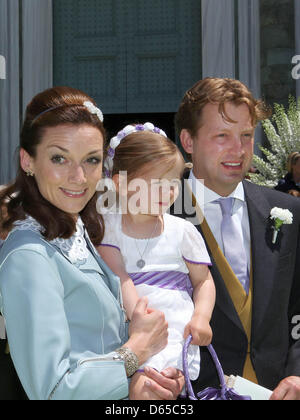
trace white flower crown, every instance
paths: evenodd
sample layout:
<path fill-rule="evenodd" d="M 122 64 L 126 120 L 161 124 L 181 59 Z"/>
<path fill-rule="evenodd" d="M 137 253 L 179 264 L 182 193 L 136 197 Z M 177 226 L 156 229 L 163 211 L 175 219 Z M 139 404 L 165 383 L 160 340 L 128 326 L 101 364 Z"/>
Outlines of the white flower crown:
<path fill-rule="evenodd" d="M 154 126 L 152 123 L 148 122 L 144 124 L 132 125 L 128 125 L 120 131 L 119 131 L 117 135 L 110 140 L 110 143 L 107 156 L 104 162 L 104 170 L 106 178 L 111 178 L 112 174 L 113 166 L 113 161 L 115 154 L 115 150 L 119 145 L 124 138 L 130 134 L 139 132 L 148 131 L 156 133 L 161 135 L 167 138 L 167 136 L 165 132 L 159 128 Z"/>

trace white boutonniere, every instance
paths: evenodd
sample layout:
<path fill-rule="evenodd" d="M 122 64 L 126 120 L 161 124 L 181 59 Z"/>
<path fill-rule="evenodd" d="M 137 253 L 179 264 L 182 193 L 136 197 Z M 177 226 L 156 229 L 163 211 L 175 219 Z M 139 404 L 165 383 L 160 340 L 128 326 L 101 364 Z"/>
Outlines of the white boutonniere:
<path fill-rule="evenodd" d="M 273 231 L 274 229 L 272 243 L 275 244 L 277 239 L 278 234 L 283 224 L 292 224 L 293 222 L 293 215 L 289 210 L 275 207 L 271 210 L 270 217 L 273 221 L 274 219 L 274 222 Z"/>

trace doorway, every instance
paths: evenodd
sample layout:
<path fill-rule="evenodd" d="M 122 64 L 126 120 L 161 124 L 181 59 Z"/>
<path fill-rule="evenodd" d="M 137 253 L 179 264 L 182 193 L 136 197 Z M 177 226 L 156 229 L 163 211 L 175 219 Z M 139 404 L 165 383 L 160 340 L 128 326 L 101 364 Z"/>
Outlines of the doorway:
<path fill-rule="evenodd" d="M 67 85 L 83 90 L 95 99 L 105 116 L 105 124 L 111 136 L 129 122 L 143 122 L 150 121 L 166 131 L 170 138 L 174 139 L 174 116 L 184 92 L 201 78 L 201 1 L 196 0 L 53 0 L 54 44 L 54 85 Z"/>

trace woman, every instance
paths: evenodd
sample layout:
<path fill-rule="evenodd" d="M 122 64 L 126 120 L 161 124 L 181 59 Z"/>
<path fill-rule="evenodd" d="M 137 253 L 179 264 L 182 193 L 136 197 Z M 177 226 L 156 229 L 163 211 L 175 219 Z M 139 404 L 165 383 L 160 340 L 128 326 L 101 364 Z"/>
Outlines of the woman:
<path fill-rule="evenodd" d="M 6 320 L 7 333 L 12 358 L 18 374 L 29 399 L 41 400 L 50 399 L 122 399 L 128 397 L 128 379 L 144 361 L 167 345 L 167 325 L 162 313 L 147 308 L 147 301 L 142 299 L 137 304 L 129 330 L 129 339 L 124 314 L 119 280 L 99 257 L 94 247 L 100 244 L 104 233 L 103 221 L 96 212 L 96 187 L 102 173 L 103 147 L 105 132 L 103 126 L 103 115 L 88 96 L 76 89 L 57 87 L 38 94 L 27 107 L 20 143 L 20 165 L 16 181 L 0 193 L 0 230 L 10 232 L 0 251 L 0 309 Z M 182 385 L 182 378 L 173 370 L 167 370 L 164 375 L 149 371 L 149 391 L 155 399 L 176 398 Z"/>
<path fill-rule="evenodd" d="M 300 197 L 300 152 L 294 152 L 289 155 L 287 165 L 288 174 L 284 178 L 280 180 L 278 184 L 275 188 L 276 190 L 288 193 L 296 197 Z"/>

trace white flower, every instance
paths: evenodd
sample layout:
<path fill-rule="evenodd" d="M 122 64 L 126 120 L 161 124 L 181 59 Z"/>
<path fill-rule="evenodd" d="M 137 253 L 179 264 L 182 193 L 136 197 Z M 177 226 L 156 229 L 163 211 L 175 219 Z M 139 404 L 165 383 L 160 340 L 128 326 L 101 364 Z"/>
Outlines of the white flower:
<path fill-rule="evenodd" d="M 271 219 L 275 220 L 278 219 L 284 223 L 281 224 L 292 224 L 293 222 L 293 215 L 289 210 L 276 207 L 274 207 L 271 211 Z"/>
<path fill-rule="evenodd" d="M 102 111 L 98 108 L 91 102 L 89 101 L 85 101 L 83 105 L 88 109 L 91 114 L 93 114 L 97 115 L 97 116 L 102 123 L 103 123 L 104 119 Z"/>
<path fill-rule="evenodd" d="M 117 148 L 119 145 L 121 140 L 120 139 L 119 140 L 116 136 L 112 138 L 110 142 L 110 147 L 113 149 Z"/>
<path fill-rule="evenodd" d="M 110 171 L 112 171 L 113 167 L 113 159 L 111 157 L 107 157 L 105 160 L 104 165 L 104 167 L 108 169 Z"/>
<path fill-rule="evenodd" d="M 146 130 L 153 131 L 155 127 L 152 123 L 148 122 L 144 124 L 145 131 Z"/>
<path fill-rule="evenodd" d="M 273 230 L 274 228 L 272 243 L 275 244 L 277 239 L 278 233 L 280 230 L 283 224 L 292 224 L 293 222 L 293 215 L 288 209 L 284 209 L 276 207 L 275 207 L 271 210 L 270 214 L 270 218 L 275 221 L 274 222 Z"/>
<path fill-rule="evenodd" d="M 124 132 L 126 136 L 134 132 L 135 132 L 135 127 L 131 125 L 127 125 L 122 131 Z"/>

